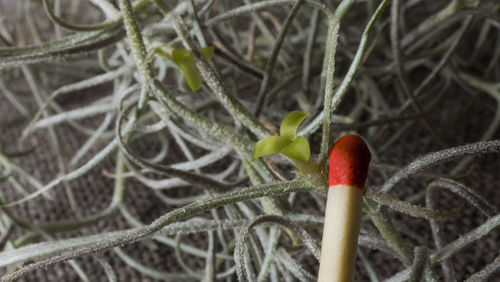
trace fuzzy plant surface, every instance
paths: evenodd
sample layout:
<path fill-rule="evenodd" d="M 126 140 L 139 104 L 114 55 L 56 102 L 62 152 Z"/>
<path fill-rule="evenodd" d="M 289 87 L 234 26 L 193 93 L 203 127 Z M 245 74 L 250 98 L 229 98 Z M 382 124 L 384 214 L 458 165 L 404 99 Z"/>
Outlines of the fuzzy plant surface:
<path fill-rule="evenodd" d="M 498 281 L 500 277 L 500 156 L 500 2 L 493 0 L 140 0 L 0 0 L 0 219 L 0 281 L 38 281 L 317 281 L 327 185 L 328 157 L 333 143 L 342 135 L 356 133 L 366 140 L 373 154 L 364 199 L 355 281 Z"/>

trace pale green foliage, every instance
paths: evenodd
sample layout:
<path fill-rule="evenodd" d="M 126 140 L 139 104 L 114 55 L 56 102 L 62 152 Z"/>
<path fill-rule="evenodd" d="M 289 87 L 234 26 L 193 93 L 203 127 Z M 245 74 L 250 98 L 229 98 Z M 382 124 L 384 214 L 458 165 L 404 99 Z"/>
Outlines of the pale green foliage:
<path fill-rule="evenodd" d="M 281 136 L 269 136 L 262 139 L 260 140 L 256 143 L 254 151 L 254 160 L 255 160 L 263 156 L 275 154 L 280 153 L 282 149 L 290 144 L 290 142 L 288 139 Z"/>
<path fill-rule="evenodd" d="M 295 136 L 298 128 L 302 122 L 310 114 L 298 111 L 292 111 L 284 118 L 280 126 L 280 136 L 269 136 L 262 139 L 257 142 L 254 149 L 253 158 L 255 160 L 263 156 L 280 153 L 291 158 L 305 162 L 309 161 L 310 155 L 310 147 L 307 139 L 301 136 Z"/>
<path fill-rule="evenodd" d="M 309 113 L 306 113 L 298 111 L 292 111 L 284 118 L 280 126 L 280 136 L 282 136 L 288 138 L 292 140 L 294 139 L 298 128 L 303 121 L 303 120 L 309 116 Z"/>
<path fill-rule="evenodd" d="M 179 66 L 182 71 L 187 82 L 193 92 L 197 91 L 201 88 L 202 84 L 202 78 L 200 73 L 196 67 L 196 62 L 192 55 L 188 50 L 182 49 L 174 49 L 172 52 L 172 57 L 174 62 Z M 214 46 L 208 46 L 200 49 L 201 54 L 202 53 L 206 60 L 212 60 L 214 53 Z"/>
<path fill-rule="evenodd" d="M 309 161 L 310 155 L 310 147 L 308 141 L 302 136 L 298 136 L 289 144 L 283 148 L 282 148 L 280 152 L 286 156 L 290 157 L 290 158 L 299 160 L 305 162 Z"/>

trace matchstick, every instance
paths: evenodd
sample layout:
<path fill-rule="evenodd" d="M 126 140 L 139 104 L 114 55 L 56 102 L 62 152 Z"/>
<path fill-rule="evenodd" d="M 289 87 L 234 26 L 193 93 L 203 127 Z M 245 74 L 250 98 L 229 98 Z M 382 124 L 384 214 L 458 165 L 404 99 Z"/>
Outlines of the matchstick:
<path fill-rule="evenodd" d="M 358 238 L 360 226 L 363 191 L 371 155 L 368 146 L 358 135 L 345 135 L 338 140 L 333 147 L 330 157 L 329 180 L 329 185 L 325 215 L 318 282 L 346 282 L 353 281 Z"/>

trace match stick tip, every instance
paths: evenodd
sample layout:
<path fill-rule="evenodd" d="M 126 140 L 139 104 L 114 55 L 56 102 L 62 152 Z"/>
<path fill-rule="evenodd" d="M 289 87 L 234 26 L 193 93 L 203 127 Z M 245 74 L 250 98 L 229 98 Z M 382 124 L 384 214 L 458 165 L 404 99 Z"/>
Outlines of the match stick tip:
<path fill-rule="evenodd" d="M 371 157 L 370 151 L 367 145 L 363 139 L 356 135 L 345 135 L 338 140 L 333 147 L 330 157 L 329 182 L 329 186 L 338 185 L 345 185 L 357 187 L 363 190 L 368 171 L 369 164 Z"/>

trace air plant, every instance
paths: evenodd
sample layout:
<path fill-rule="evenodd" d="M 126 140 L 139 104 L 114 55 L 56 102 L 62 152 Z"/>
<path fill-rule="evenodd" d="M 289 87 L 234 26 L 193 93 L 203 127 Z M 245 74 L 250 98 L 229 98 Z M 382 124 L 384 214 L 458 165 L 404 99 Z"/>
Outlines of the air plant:
<path fill-rule="evenodd" d="M 453 262 L 473 244 L 491 235 L 500 224 L 495 198 L 486 199 L 480 195 L 494 185 L 498 175 L 490 176 L 482 191 L 465 184 L 470 173 L 488 173 L 482 168 L 462 173 L 478 161 L 481 154 L 500 153 L 500 141 L 494 139 L 500 120 L 500 107 L 490 107 L 489 98 L 498 101 L 499 45 L 497 1 L 368 1 L 266 0 L 258 1 L 190 0 L 182 1 L 144 0 L 36 1 L 0 1 L 0 95 L 2 142 L 0 153 L 0 280 L 14 280 L 41 268 L 60 279 L 126 281 L 131 273 L 143 279 L 174 281 L 316 281 L 316 267 L 320 266 L 320 280 L 335 275 L 367 281 L 421 281 L 485 280 L 499 273 L 500 256 L 487 262 L 471 261 L 468 268 L 458 268 Z M 442 233 L 464 209 L 476 209 L 486 218 L 461 234 Z M 154 219 L 146 217 L 134 197 L 138 191 L 149 191 L 163 214 Z M 146 261 L 158 250 L 166 250 L 179 265 L 156 268 Z M 438 197 L 443 189 L 466 202 L 464 207 L 444 208 Z M 44 210 L 58 209 L 67 198 L 68 218 L 52 214 L 47 222 L 36 219 Z M 70 265 L 62 276 L 50 266 L 64 262 Z M 25 157 L 55 163 L 27 165 Z M 81 187 L 87 177 L 108 180 Z M 80 264 L 82 256 L 89 256 L 93 268 Z M 463 137 L 455 127 L 464 124 L 469 135 Z M 101 228 L 104 220 L 118 224 L 112 229 Z M 99 211 L 96 203 L 105 201 L 110 194 L 108 205 Z M 279 134 L 273 135 L 276 120 L 282 120 Z M 467 127 L 468 118 L 480 121 L 471 125 L 479 134 Z M 419 156 L 407 151 L 418 143 Z M 398 160 L 393 157 L 398 148 L 405 151 Z M 364 181 L 367 171 L 378 176 Z M 498 256 L 495 243 L 488 254 Z M 390 260 L 394 267 L 377 267 Z M 317 235 L 325 224 L 323 240 Z M 332 141 L 348 133 L 333 146 Z M 475 106 L 482 116 L 474 116 Z M 267 157 L 279 153 L 285 157 Z M 328 189 L 328 168 L 331 182 Z"/>

